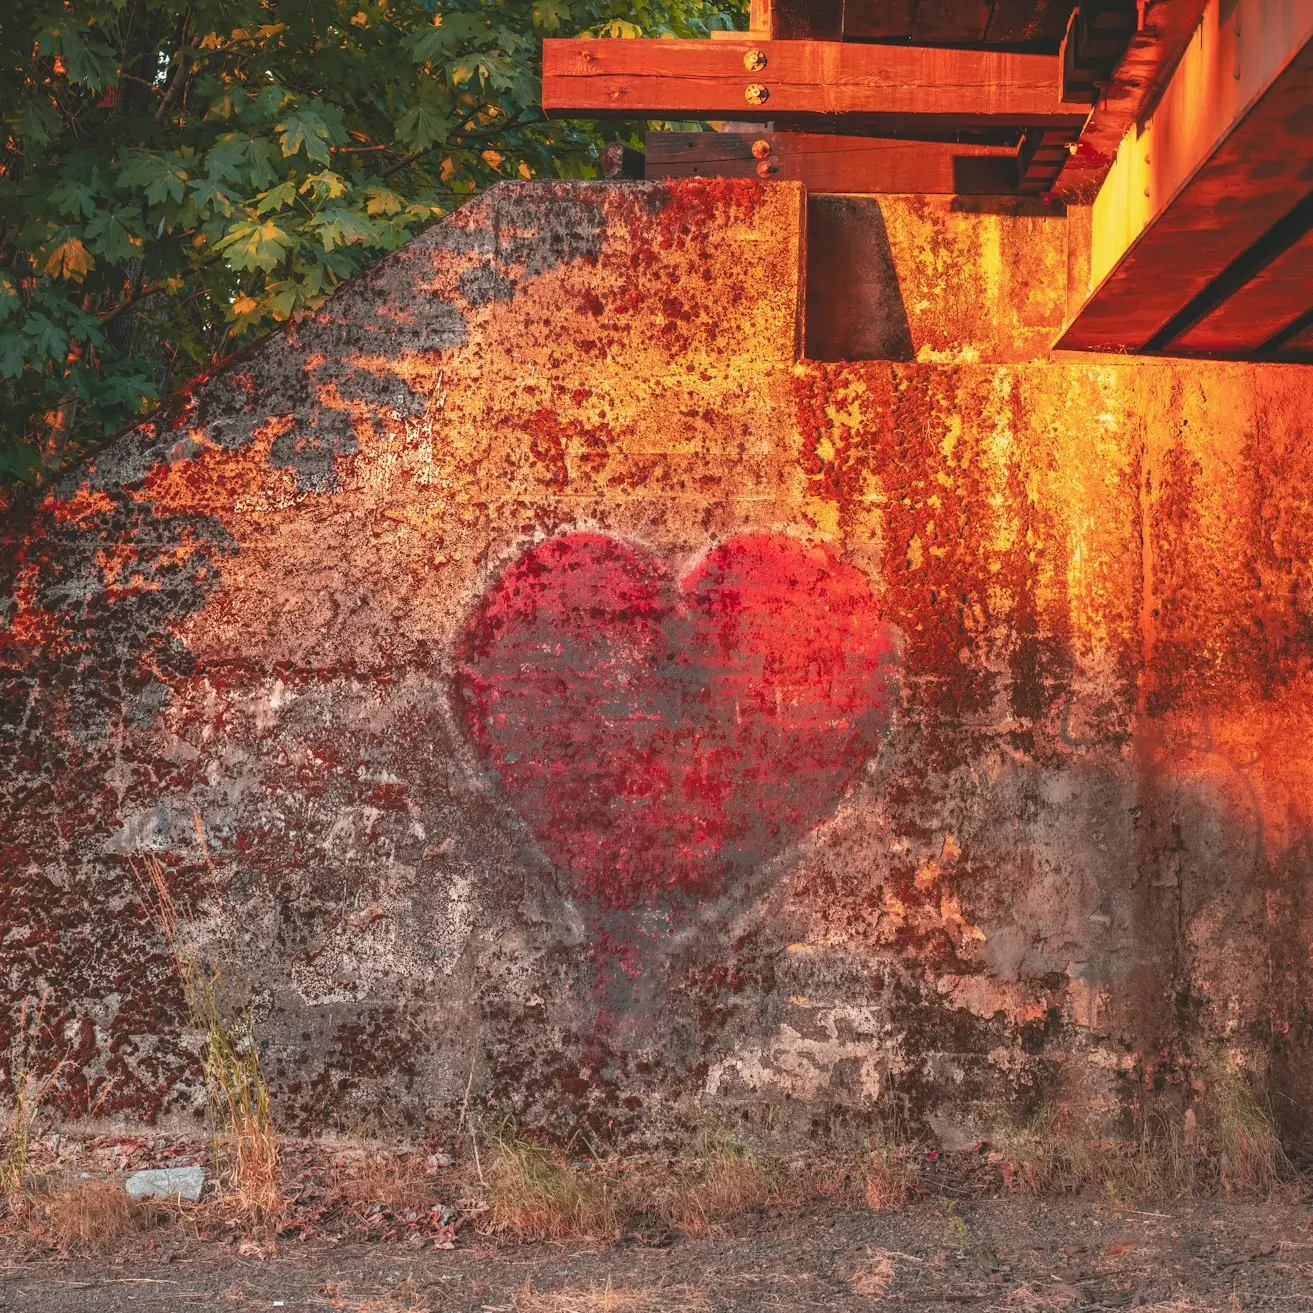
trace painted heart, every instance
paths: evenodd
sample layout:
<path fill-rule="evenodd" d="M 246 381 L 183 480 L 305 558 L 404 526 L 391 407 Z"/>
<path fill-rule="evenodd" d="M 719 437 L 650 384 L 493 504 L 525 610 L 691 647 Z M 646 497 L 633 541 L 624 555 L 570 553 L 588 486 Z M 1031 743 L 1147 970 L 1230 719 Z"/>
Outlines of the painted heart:
<path fill-rule="evenodd" d="M 866 575 L 823 547 L 780 534 L 743 534 L 716 547 L 677 582 L 663 562 L 641 547 L 602 534 L 574 533 L 536 544 L 503 573 L 476 607 L 461 641 L 458 703 L 473 741 L 572 892 L 616 908 L 650 903 L 677 892 L 696 897 L 714 896 L 733 876 L 766 861 L 829 814 L 878 744 L 895 692 L 895 652 Z"/>

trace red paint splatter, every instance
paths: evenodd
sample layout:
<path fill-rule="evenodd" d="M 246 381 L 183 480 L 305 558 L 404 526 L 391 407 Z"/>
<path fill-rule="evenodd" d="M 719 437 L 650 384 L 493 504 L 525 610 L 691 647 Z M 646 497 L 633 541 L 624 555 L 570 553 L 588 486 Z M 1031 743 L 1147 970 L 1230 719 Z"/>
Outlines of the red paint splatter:
<path fill-rule="evenodd" d="M 614 907 L 633 906 L 675 891 L 694 896 L 714 895 L 733 872 L 751 870 L 826 816 L 860 771 L 887 722 L 894 674 L 894 651 L 866 576 L 822 547 L 777 534 L 744 535 L 718 546 L 679 583 L 653 554 L 605 535 L 574 533 L 534 546 L 504 573 L 478 606 L 462 641 L 461 706 L 469 731 L 544 851 L 574 891 Z"/>

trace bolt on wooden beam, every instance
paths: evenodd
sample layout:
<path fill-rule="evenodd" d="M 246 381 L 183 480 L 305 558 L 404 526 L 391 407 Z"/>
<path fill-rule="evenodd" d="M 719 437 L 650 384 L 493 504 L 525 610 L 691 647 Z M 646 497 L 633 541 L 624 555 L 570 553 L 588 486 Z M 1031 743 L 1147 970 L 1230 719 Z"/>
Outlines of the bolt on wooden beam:
<path fill-rule="evenodd" d="M 543 105 L 550 115 L 584 117 L 787 120 L 792 127 L 842 127 L 852 130 L 986 130 L 1012 127 L 1079 128 L 1089 112 L 1060 102 L 1057 57 L 999 51 L 868 45 L 812 40 L 759 40 L 749 35 L 740 40 L 613 40 L 551 39 L 544 42 Z"/>

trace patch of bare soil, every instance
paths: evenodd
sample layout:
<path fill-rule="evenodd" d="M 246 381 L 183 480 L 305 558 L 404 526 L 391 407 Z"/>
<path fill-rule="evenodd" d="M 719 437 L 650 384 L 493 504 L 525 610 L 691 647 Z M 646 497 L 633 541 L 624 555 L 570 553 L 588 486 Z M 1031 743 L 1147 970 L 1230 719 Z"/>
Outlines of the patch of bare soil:
<path fill-rule="evenodd" d="M 583 1243 L 500 1244 L 463 1229 L 453 1250 L 442 1250 L 414 1238 L 363 1243 L 314 1235 L 262 1245 L 197 1239 L 178 1224 L 143 1232 L 98 1259 L 60 1259 L 15 1245 L 0 1249 L 0 1309 L 36 1313 L 165 1309 L 337 1309 L 363 1313 L 668 1313 L 678 1310 L 977 1310 L 981 1313 L 1080 1313 L 1131 1308 L 1157 1313 L 1220 1309 L 1313 1309 L 1313 1228 L 1308 1207 L 1207 1199 L 1136 1209 L 1075 1198 L 1052 1202 L 1009 1198 L 994 1200 L 925 1199 L 897 1212 L 872 1212 L 839 1205 L 761 1212 L 690 1238 L 664 1234 L 611 1246 Z"/>

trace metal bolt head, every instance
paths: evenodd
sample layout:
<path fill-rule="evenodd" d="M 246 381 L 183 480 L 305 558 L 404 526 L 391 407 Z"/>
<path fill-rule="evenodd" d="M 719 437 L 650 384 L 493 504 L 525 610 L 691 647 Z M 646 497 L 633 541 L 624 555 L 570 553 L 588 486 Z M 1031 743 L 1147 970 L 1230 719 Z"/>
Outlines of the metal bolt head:
<path fill-rule="evenodd" d="M 770 142 L 764 139 L 758 139 L 752 143 L 751 150 L 753 156 L 759 160 L 764 160 L 771 154 L 771 147 Z"/>
<path fill-rule="evenodd" d="M 744 53 L 743 60 L 744 68 L 749 72 L 759 72 L 767 66 L 767 57 L 764 51 L 757 48 L 753 48 Z"/>
<path fill-rule="evenodd" d="M 758 83 L 751 83 L 745 90 L 745 98 L 748 104 L 755 106 L 762 106 L 769 98 L 769 90 L 765 85 Z"/>

